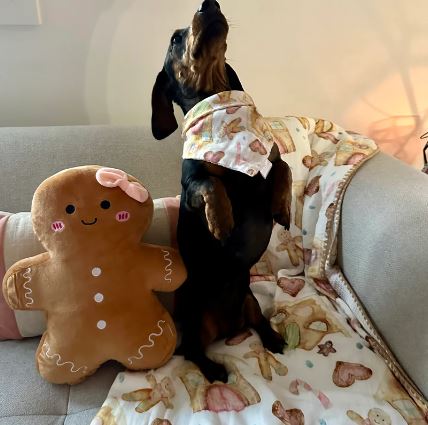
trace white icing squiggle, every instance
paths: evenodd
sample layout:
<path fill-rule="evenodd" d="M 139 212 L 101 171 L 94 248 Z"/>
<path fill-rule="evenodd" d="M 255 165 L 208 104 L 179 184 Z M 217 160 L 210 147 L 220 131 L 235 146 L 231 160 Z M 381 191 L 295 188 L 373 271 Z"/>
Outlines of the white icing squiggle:
<path fill-rule="evenodd" d="M 166 250 L 162 250 L 162 251 L 164 254 L 164 258 L 167 263 L 167 264 L 165 267 L 165 271 L 166 273 L 164 279 L 165 280 L 169 282 L 171 282 L 171 278 L 172 270 L 171 266 L 172 264 L 172 260 L 168 257 L 170 257 L 170 252 Z"/>
<path fill-rule="evenodd" d="M 142 345 L 138 350 L 138 356 L 132 356 L 127 359 L 132 366 L 133 360 L 141 360 L 144 356 L 144 355 L 141 350 L 145 348 L 151 348 L 154 346 L 154 342 L 153 337 L 158 337 L 162 335 L 164 331 L 161 325 L 166 323 L 167 322 L 163 320 L 159 320 L 157 324 L 158 327 L 160 331 L 161 332 L 157 333 L 154 332 L 149 335 L 148 339 L 150 343 L 151 344 Z"/>
<path fill-rule="evenodd" d="M 34 304 L 34 300 L 31 296 L 32 292 L 32 289 L 28 287 L 28 285 L 31 281 L 31 268 L 27 268 L 27 270 L 23 273 L 23 277 L 25 280 L 25 284 L 24 282 L 23 286 L 26 291 L 24 295 L 25 299 L 29 300 L 25 304 L 26 307 L 28 307 L 33 304 Z"/>
<path fill-rule="evenodd" d="M 42 355 L 44 355 L 47 359 L 54 360 L 54 362 L 57 357 L 56 364 L 59 367 L 66 365 L 70 365 L 71 366 L 70 370 L 72 373 L 76 373 L 82 370 L 85 372 L 88 370 L 87 366 L 83 366 L 77 369 L 74 363 L 70 361 L 62 362 L 62 357 L 58 354 L 51 354 L 49 353 L 50 349 L 49 343 L 45 342 L 42 347 Z M 43 349 L 45 349 L 45 352 L 43 352 Z"/>

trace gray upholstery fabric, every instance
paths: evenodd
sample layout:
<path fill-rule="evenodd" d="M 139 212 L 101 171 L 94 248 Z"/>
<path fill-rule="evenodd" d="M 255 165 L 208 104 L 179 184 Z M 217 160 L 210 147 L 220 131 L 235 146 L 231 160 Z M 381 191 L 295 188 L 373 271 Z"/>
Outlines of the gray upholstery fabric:
<path fill-rule="evenodd" d="M 69 127 L 9 128 L 0 128 L 0 211 L 18 212 L 30 210 L 32 195 L 41 181 L 58 171 L 75 166 L 94 164 L 123 169 L 143 181 L 149 188 L 153 198 L 180 194 L 181 154 L 183 146 L 178 133 L 163 141 L 156 141 L 147 127 L 83 126 Z"/>
<path fill-rule="evenodd" d="M 406 371 L 428 399 L 428 197 L 428 176 L 384 154 L 379 154 L 364 165 L 351 182 L 345 194 L 342 212 L 342 227 L 339 252 L 341 264 L 345 275 L 365 307 L 372 320 Z"/>
<path fill-rule="evenodd" d="M 52 385 L 42 379 L 35 368 L 34 355 L 39 339 L 35 338 L 21 341 L 5 341 L 0 343 L 0 425 L 39 425 L 57 424 L 78 425 L 89 424 L 103 402 L 118 372 L 124 368 L 113 362 L 104 365 L 93 375 L 81 384 L 72 387 L 65 385 Z"/>

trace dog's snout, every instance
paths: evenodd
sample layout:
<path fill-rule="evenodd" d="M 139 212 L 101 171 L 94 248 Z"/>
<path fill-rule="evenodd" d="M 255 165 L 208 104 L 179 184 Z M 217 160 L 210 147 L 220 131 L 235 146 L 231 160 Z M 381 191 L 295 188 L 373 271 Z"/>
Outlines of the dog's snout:
<path fill-rule="evenodd" d="M 198 12 L 203 13 L 215 11 L 219 11 L 220 10 L 220 6 L 218 2 L 215 0 L 204 0 L 200 6 L 198 10 Z"/>

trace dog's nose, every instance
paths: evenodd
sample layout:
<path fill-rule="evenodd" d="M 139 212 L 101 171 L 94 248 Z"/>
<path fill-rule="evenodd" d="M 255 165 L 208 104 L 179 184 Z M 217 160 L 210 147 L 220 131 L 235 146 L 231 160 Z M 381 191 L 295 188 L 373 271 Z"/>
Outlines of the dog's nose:
<path fill-rule="evenodd" d="M 204 13 L 216 10 L 220 10 L 220 6 L 218 2 L 215 0 L 204 0 L 200 6 L 198 10 L 198 12 Z"/>

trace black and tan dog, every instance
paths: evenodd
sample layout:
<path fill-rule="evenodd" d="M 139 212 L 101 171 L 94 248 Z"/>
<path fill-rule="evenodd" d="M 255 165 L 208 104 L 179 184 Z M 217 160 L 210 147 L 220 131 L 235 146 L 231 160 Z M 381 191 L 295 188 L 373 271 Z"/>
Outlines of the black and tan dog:
<path fill-rule="evenodd" d="M 176 293 L 176 317 L 182 326 L 183 336 L 181 350 L 186 358 L 196 363 L 208 380 L 227 380 L 227 373 L 223 366 L 208 359 L 205 354 L 206 347 L 216 339 L 233 336 L 247 327 L 252 327 L 258 332 L 265 347 L 272 352 L 282 352 L 285 344 L 283 338 L 270 327 L 249 287 L 250 269 L 259 259 L 267 247 L 272 231 L 273 219 L 288 228 L 290 220 L 291 186 L 291 173 L 286 163 L 281 160 L 278 147 L 274 144 L 269 156 L 272 168 L 265 178 L 259 172 L 253 176 L 206 161 L 193 159 L 184 159 L 182 166 L 182 192 L 178 228 L 178 238 L 179 248 L 188 271 L 188 279 Z M 177 103 L 185 114 L 209 96 L 233 90 L 244 91 L 236 73 L 225 61 L 226 42 L 229 26 L 216 0 L 205 0 L 195 14 L 190 27 L 175 31 L 170 41 L 163 69 L 158 75 L 152 92 L 152 132 L 157 139 L 165 138 L 178 128 L 174 115 L 173 102 Z"/>

